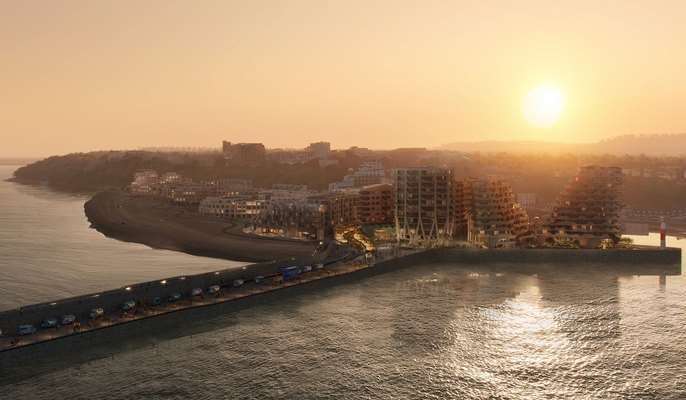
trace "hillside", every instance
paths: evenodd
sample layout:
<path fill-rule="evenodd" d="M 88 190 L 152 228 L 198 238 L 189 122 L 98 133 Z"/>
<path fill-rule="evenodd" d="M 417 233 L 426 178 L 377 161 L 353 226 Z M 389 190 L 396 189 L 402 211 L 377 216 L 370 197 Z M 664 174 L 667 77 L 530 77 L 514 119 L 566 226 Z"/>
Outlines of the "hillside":
<path fill-rule="evenodd" d="M 656 134 L 654 135 L 627 135 L 619 136 L 593 143 L 568 143 L 533 141 L 492 141 L 456 142 L 443 145 L 439 149 L 469 152 L 498 153 L 503 152 L 522 154 L 533 153 L 562 154 L 566 153 L 579 154 L 609 154 L 622 155 L 627 154 L 638 155 L 642 154 L 653 156 L 681 156 L 686 155 L 686 134 Z"/>
<path fill-rule="evenodd" d="M 259 187 L 268 187 L 275 183 L 283 183 L 306 184 L 313 188 L 321 189 L 326 187 L 328 183 L 342 178 L 353 160 L 342 159 L 340 164 L 320 168 L 316 162 L 304 164 L 286 165 L 267 162 L 258 166 L 229 165 L 219 153 L 175 153 L 140 151 L 108 151 L 104 152 L 76 153 L 62 156 L 53 156 L 22 167 L 15 171 L 13 181 L 29 184 L 45 184 L 59 190 L 81 192 L 93 192 L 109 188 L 119 188 L 129 184 L 135 172 L 142 169 L 153 169 L 160 173 L 173 171 L 196 180 L 237 177 L 252 179 L 254 184 Z"/>

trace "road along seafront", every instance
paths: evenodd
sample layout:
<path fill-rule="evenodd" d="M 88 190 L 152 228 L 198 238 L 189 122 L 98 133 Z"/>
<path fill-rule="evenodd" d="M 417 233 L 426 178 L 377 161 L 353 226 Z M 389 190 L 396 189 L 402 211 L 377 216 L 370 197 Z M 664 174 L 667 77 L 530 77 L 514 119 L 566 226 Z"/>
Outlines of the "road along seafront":
<path fill-rule="evenodd" d="M 474 266 L 487 270 L 498 265 L 520 272 L 536 273 L 552 265 L 612 270 L 627 274 L 679 275 L 681 271 L 681 250 L 670 248 L 639 247 L 635 249 L 598 250 L 542 249 L 503 249 L 495 250 L 446 248 L 426 250 L 396 249 L 378 255 L 375 260 L 349 253 L 321 264 L 307 265 L 291 262 L 254 264 L 249 266 L 195 275 L 176 277 L 133 285 L 114 290 L 25 307 L 0 313 L 0 326 L 7 335 L 0 338 L 0 371 L 22 365 L 22 360 L 41 358 L 62 341 L 73 352 L 93 344 L 101 337 L 113 337 L 103 333 L 115 328 L 117 340 L 124 341 L 137 337 L 136 333 L 151 321 L 176 315 L 184 315 L 175 320 L 197 317 L 199 310 L 215 308 L 210 306 L 226 305 L 216 308 L 220 313 L 244 307 L 284 293 L 294 293 L 323 285 L 334 285 L 402 268 L 419 266 L 438 262 Z M 49 318 L 60 318 L 65 315 L 75 315 L 74 323 L 41 329 L 39 324 Z M 34 333 L 23 336 L 16 335 L 16 328 L 22 325 L 31 325 L 38 329 Z M 89 315 L 95 308 L 102 308 L 104 314 L 92 320 Z M 123 306 L 130 302 L 134 303 L 124 311 Z M 296 273 L 286 272 L 290 268 L 295 268 Z"/>

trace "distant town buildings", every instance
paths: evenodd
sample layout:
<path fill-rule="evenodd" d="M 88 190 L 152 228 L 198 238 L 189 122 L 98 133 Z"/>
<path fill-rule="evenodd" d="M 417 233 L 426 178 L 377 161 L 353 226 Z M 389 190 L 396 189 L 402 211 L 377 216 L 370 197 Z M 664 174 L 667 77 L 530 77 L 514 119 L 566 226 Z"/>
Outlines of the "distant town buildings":
<path fill-rule="evenodd" d="M 154 191 L 156 186 L 159 182 L 159 177 L 156 171 L 152 170 L 143 170 L 135 173 L 133 179 L 132 183 L 130 185 L 130 192 L 137 194 L 152 194 Z"/>
<path fill-rule="evenodd" d="M 363 227 L 366 232 L 379 232 L 380 237 L 394 236 L 396 244 L 412 247 L 432 247 L 456 244 L 492 248 L 523 246 L 560 246 L 597 247 L 607 238 L 617 242 L 621 236 L 619 190 L 624 176 L 632 176 L 632 172 L 615 167 L 588 166 L 580 168 L 577 175 L 560 195 L 554 206 L 547 201 L 539 203 L 537 193 L 521 192 L 516 194 L 505 180 L 497 178 L 457 178 L 453 169 L 445 167 L 410 167 L 393 169 L 388 179 L 382 161 L 373 159 L 364 161 L 341 180 L 330 184 L 329 191 L 318 191 L 301 184 L 274 184 L 268 188 L 255 187 L 249 178 L 219 178 L 195 181 L 169 171 L 161 174 L 149 169 L 136 172 L 129 187 L 131 194 L 156 196 L 187 207 L 196 207 L 199 214 L 244 221 L 246 230 L 258 234 L 313 240 L 322 240 L 333 237 L 334 232 L 350 232 Z M 233 159 L 247 160 L 262 152 L 251 144 L 227 144 L 224 149 Z M 311 156 L 324 161 L 330 152 L 330 146 L 327 142 L 311 143 L 305 151 Z M 540 216 L 552 209 L 549 219 Z M 424 149 L 407 149 L 409 154 Z M 527 209 L 534 215 L 530 221 Z M 468 170 L 461 170 L 462 177 Z"/>
<path fill-rule="evenodd" d="M 377 160 L 370 160 L 366 161 L 363 161 L 357 169 L 344 176 L 343 180 L 329 184 L 329 191 L 337 191 L 383 183 L 387 183 L 385 170 L 381 161 Z"/>
<path fill-rule="evenodd" d="M 199 206 L 199 213 L 205 215 L 211 215 L 219 217 L 240 219 L 253 221 L 266 209 L 267 202 L 262 199 L 256 199 L 243 196 L 223 197 L 219 197 L 209 196 L 200 201 Z"/>
<path fill-rule="evenodd" d="M 242 193 L 250 191 L 253 189 L 252 180 L 248 179 L 238 178 L 225 178 L 212 181 L 212 183 L 217 185 L 217 193 L 221 195 L 228 195 L 238 193 Z"/>
<path fill-rule="evenodd" d="M 251 228 L 254 233 L 293 238 L 313 240 L 324 240 L 329 233 L 330 228 L 327 224 L 327 217 L 326 219 L 327 207 L 318 199 L 314 198 L 296 202 L 284 201 L 269 201 L 255 220 Z"/>
<path fill-rule="evenodd" d="M 323 159 L 327 159 L 331 152 L 331 146 L 329 142 L 317 142 L 315 143 L 311 143 L 306 150 L 310 153 L 313 158 Z"/>
<path fill-rule="evenodd" d="M 233 144 L 227 141 L 223 141 L 222 146 L 222 151 L 226 160 L 228 160 L 236 164 L 243 165 L 255 165 L 264 162 L 266 157 L 266 147 L 261 143 L 239 143 Z"/>
<path fill-rule="evenodd" d="M 602 239 L 610 239 L 617 242 L 621 235 L 619 220 L 619 213 L 622 207 L 619 198 L 619 190 L 623 180 L 622 169 L 614 167 L 586 166 L 579 169 L 577 176 L 572 180 L 560 195 L 546 228 L 548 233 L 556 237 L 567 237 L 578 242 L 581 247 L 597 247 Z"/>

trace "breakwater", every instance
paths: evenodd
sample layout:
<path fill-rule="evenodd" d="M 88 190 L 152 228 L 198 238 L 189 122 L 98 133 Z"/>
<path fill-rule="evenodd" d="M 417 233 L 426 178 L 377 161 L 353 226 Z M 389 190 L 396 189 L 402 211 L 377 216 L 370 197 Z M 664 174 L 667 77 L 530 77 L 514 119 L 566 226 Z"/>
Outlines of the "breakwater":
<path fill-rule="evenodd" d="M 143 283 L 105 292 L 31 306 L 0 313 L 0 321 L 3 331 L 13 335 L 17 325 L 28 323 L 38 326 L 43 319 L 69 313 L 86 322 L 88 313 L 93 307 L 102 307 L 112 318 L 76 332 L 70 331 L 71 327 L 62 327 L 63 331 L 38 330 L 36 340 L 29 339 L 18 345 L 3 348 L 0 354 L 0 371 L 6 368 L 16 368 L 22 360 L 40 358 L 66 351 L 71 353 L 89 350 L 88 354 L 107 353 L 110 344 L 136 338 L 136 343 L 144 343 L 146 334 L 170 330 L 196 318 L 215 315 L 247 307 L 261 302 L 283 300 L 314 288 L 335 285 L 398 269 L 439 262 L 473 266 L 487 270 L 498 264 L 506 263 L 506 267 L 517 271 L 534 273 L 553 264 L 565 264 L 572 268 L 603 268 L 631 274 L 677 275 L 681 273 L 681 253 L 679 249 L 640 248 L 636 250 L 576 250 L 544 249 L 483 250 L 471 249 L 438 249 L 392 257 L 378 261 L 371 267 L 360 263 L 340 262 L 330 264 L 323 269 L 304 274 L 302 279 L 288 282 L 247 283 L 239 288 L 232 288 L 232 282 L 237 279 L 249 280 L 259 276 L 275 275 L 280 265 L 276 263 L 255 264 L 241 268 Z M 140 314 L 124 317 L 118 316 L 122 302 L 134 300 L 141 305 L 150 304 L 157 296 L 165 299 L 172 293 L 178 292 L 187 295 L 194 288 L 206 288 L 212 285 L 223 285 L 226 289 L 221 296 L 194 300 L 188 299 L 161 309 L 140 307 Z"/>

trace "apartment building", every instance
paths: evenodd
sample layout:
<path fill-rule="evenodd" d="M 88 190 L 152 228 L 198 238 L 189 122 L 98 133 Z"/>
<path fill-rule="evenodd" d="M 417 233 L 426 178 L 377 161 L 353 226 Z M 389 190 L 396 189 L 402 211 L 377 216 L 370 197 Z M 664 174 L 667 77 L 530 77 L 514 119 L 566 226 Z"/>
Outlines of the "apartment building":
<path fill-rule="evenodd" d="M 393 170 L 393 183 L 395 203 L 395 218 L 396 234 L 398 242 L 406 242 L 411 245 L 424 246 L 430 246 L 439 245 L 452 239 L 454 222 L 453 185 L 453 178 L 452 173 L 449 169 L 432 167 L 416 167 L 412 168 L 402 168 Z"/>
<path fill-rule="evenodd" d="M 360 189 L 356 212 L 358 220 L 360 224 L 393 224 L 393 211 L 394 207 L 393 196 L 393 187 L 389 184 L 378 184 L 366 186 Z"/>
<path fill-rule="evenodd" d="M 553 236 L 565 236 L 577 241 L 581 247 L 597 247 L 603 239 L 619 240 L 621 233 L 619 222 L 619 213 L 622 207 L 619 199 L 623 176 L 621 168 L 614 167 L 586 166 L 580 168 L 575 178 L 571 181 L 560 195 L 545 228 L 547 233 Z"/>

